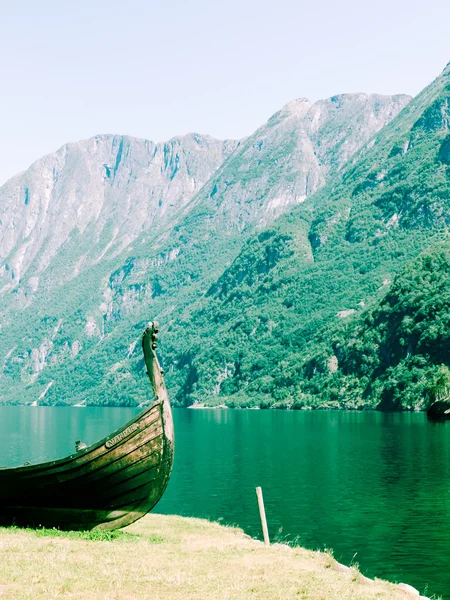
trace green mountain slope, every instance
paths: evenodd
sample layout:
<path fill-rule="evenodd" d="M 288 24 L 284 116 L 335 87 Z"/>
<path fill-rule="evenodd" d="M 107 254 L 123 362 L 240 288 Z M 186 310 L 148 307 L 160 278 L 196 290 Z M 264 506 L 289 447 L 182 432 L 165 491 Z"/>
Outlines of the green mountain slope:
<path fill-rule="evenodd" d="M 349 94 L 312 104 L 304 99 L 291 102 L 243 142 L 222 142 L 194 134 L 162 144 L 120 136 L 102 136 L 65 147 L 44 159 L 0 189 L 0 203 L 6 211 L 0 226 L 1 276 L 4 284 L 0 296 L 0 402 L 134 404 L 148 401 L 138 338 L 149 318 L 158 317 L 165 328 L 162 350 L 172 396 L 184 402 L 196 376 L 191 366 L 196 354 L 197 324 L 191 320 L 192 312 L 202 305 L 208 290 L 231 264 L 253 232 L 271 224 L 275 218 L 301 202 L 341 168 L 344 163 L 409 102 L 409 97 Z"/>
<path fill-rule="evenodd" d="M 333 367 L 329 368 L 329 359 L 326 353 L 314 359 L 315 373 L 312 363 L 306 365 L 304 375 L 308 371 L 313 374 L 309 377 L 307 385 L 310 390 L 319 392 L 326 402 L 340 406 L 367 406 L 390 410 L 427 408 L 443 390 L 448 391 L 450 380 L 450 276 L 450 241 L 434 244 L 405 268 L 394 280 L 391 287 L 382 300 L 341 331 L 336 332 L 332 340 L 332 348 L 334 352 Z"/>
<path fill-rule="evenodd" d="M 182 327 L 189 331 L 195 323 L 195 333 L 188 350 L 181 355 L 174 346 L 167 350 L 172 361 L 184 366 L 178 373 L 181 396 L 187 403 L 208 398 L 210 402 L 288 406 L 296 405 L 375 406 L 384 399 L 383 390 L 376 388 L 370 394 L 348 393 L 342 387 L 339 378 L 326 377 L 340 371 L 339 359 L 332 347 L 333 335 L 368 306 L 383 298 L 397 272 L 426 248 L 444 237 L 450 216 L 450 64 L 438 78 L 415 99 L 356 156 L 340 175 L 288 215 L 283 216 L 269 229 L 248 242 L 233 263 L 188 314 Z M 420 406 L 423 398 L 417 390 L 417 395 L 401 401 L 404 406 Z M 399 405 L 395 395 L 391 396 L 384 406 Z"/>

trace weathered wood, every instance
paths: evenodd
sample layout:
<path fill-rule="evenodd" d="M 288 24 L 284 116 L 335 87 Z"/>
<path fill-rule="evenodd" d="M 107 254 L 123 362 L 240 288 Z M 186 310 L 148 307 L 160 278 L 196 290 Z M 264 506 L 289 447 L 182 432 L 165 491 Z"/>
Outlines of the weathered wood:
<path fill-rule="evenodd" d="M 264 504 L 262 489 L 261 487 L 256 487 L 256 493 L 257 497 L 260 516 L 263 534 L 264 542 L 265 546 L 270 546 L 270 542 L 267 523 Z"/>
<path fill-rule="evenodd" d="M 116 529 L 130 524 L 143 516 L 156 505 L 166 488 L 173 464 L 174 444 L 173 424 L 170 404 L 161 369 L 156 356 L 156 342 L 159 328 L 157 323 L 151 323 L 142 336 L 142 344 L 145 362 L 156 399 L 155 403 L 106 438 L 65 458 L 36 465 L 29 465 L 13 468 L 0 469 L 0 524 L 5 525 L 58 527 L 62 529 Z"/>

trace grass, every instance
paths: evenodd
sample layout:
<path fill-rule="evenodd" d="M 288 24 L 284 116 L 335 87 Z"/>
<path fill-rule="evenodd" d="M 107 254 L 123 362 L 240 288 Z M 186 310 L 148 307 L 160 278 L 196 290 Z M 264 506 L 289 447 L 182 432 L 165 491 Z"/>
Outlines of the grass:
<path fill-rule="evenodd" d="M 248 537 L 240 530 L 197 519 L 152 514 L 122 531 L 110 533 L 84 532 L 80 533 L 51 530 L 27 530 L 0 528 L 0 600 L 61 600 L 286 600 L 405 599 L 414 597 L 394 585 L 380 580 L 369 581 L 355 568 L 342 567 L 328 552 L 314 552 L 277 543 L 267 549 L 261 543 Z"/>

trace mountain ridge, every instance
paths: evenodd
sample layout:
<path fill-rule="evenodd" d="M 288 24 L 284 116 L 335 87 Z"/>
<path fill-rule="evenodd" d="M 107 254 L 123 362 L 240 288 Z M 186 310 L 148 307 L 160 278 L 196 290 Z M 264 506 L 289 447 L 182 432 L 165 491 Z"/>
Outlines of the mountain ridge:
<path fill-rule="evenodd" d="M 210 292 L 210 298 L 192 314 L 191 320 L 199 324 L 199 337 L 211 335 L 209 348 L 201 348 L 192 362 L 190 380 L 195 379 L 195 384 L 184 388 L 190 403 L 209 398 L 210 402 L 226 402 L 232 405 L 272 405 L 282 407 L 375 408 L 381 401 L 376 392 L 369 400 L 360 382 L 361 374 L 358 370 L 350 381 L 340 369 L 339 357 L 333 350 L 333 331 L 343 348 L 348 341 L 345 326 L 346 321 L 356 319 L 368 304 L 377 303 L 389 287 L 395 275 L 420 253 L 446 235 L 449 218 L 450 187 L 447 152 L 449 125 L 450 70 L 447 66 L 438 78 L 411 102 L 358 153 L 353 156 L 343 171 L 303 203 L 278 219 L 265 234 L 252 237 Z M 424 406 L 424 398 L 411 395 L 402 408 Z M 380 394 L 384 384 L 381 380 L 377 389 Z M 364 364 L 364 352 L 358 357 Z"/>
<path fill-rule="evenodd" d="M 85 141 L 100 157 L 92 168 L 86 169 L 84 157 L 76 155 L 69 177 L 57 177 L 57 190 L 51 198 L 56 215 L 62 215 L 57 202 L 66 202 L 61 226 L 55 219 L 48 238 L 33 254 L 26 245 L 36 239 L 24 228 L 18 243 L 9 242 L 2 254 L 0 275 L 4 281 L 0 304 L 3 326 L 0 354 L 3 358 L 3 401 L 16 401 L 27 393 L 48 403 L 77 401 L 90 391 L 94 402 L 118 403 L 120 391 L 132 403 L 137 401 L 139 364 L 129 352 L 129 332 L 155 314 L 170 325 L 174 319 L 183 324 L 183 312 L 203 295 L 231 262 L 254 229 L 262 229 L 313 192 L 379 129 L 408 103 L 408 96 L 390 97 L 343 95 L 340 102 L 324 101 L 303 107 L 313 110 L 304 124 L 295 116 L 277 113 L 246 140 L 225 142 L 203 137 L 188 156 L 193 161 L 180 169 L 184 150 L 172 145 L 164 161 L 164 146 L 159 146 L 158 185 L 142 186 L 136 195 L 136 183 L 149 166 L 149 157 L 157 145 L 143 139 L 131 150 L 125 137 L 107 136 L 108 148 L 103 148 L 101 135 Z M 38 203 L 22 178 L 14 178 L 16 207 Z M 208 174 L 197 159 L 209 142 L 212 149 Z M 169 208 L 167 219 L 154 220 L 160 201 Z M 187 177 L 194 167 L 200 175 L 195 192 Z M 101 213 L 104 199 L 116 212 Z M 314 151 L 314 142 L 324 157 L 322 166 Z M 44 183 L 41 193 L 45 201 L 50 195 Z M 54 182 L 53 165 L 46 178 Z M 4 206 L 4 186 L 0 190 L 0 203 Z M 308 137 L 308 128 L 316 135 L 315 142 Z M 118 221 L 125 229 L 113 233 Z M 353 117 L 355 127 L 345 125 Z M 21 217 L 17 208 L 11 217 Z M 59 235 L 53 248 L 47 246 Z M 103 227 L 97 230 L 99 215 Z M 20 310 L 21 327 L 16 322 Z M 106 351 L 107 342 L 114 350 Z M 95 202 L 85 201 L 93 196 Z"/>

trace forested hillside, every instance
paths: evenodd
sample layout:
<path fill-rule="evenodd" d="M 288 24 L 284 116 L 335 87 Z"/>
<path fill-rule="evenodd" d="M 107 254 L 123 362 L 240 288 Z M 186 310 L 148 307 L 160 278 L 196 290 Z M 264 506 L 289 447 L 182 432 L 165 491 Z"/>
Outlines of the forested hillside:
<path fill-rule="evenodd" d="M 439 324 L 433 325 L 431 312 L 427 322 L 432 328 L 435 352 L 433 356 L 422 346 L 412 346 L 406 359 L 401 352 L 381 361 L 384 341 L 375 339 L 372 353 L 373 371 L 364 371 L 366 349 L 356 356 L 353 347 L 355 326 L 361 328 L 368 318 L 364 312 L 385 297 L 397 273 L 425 249 L 446 237 L 450 211 L 450 65 L 443 73 L 415 99 L 357 155 L 338 177 L 265 231 L 249 240 L 233 263 L 186 316 L 184 322 L 174 324 L 179 339 L 183 328 L 188 332 L 195 326 L 196 334 L 182 354 L 173 345 L 169 350 L 170 362 L 176 363 L 182 400 L 194 401 L 226 402 L 231 405 L 370 407 L 424 407 L 430 395 L 438 355 L 445 357 L 446 339 Z M 395 389 L 399 371 L 419 364 L 424 367 L 421 383 L 405 381 Z M 395 291 L 402 284 L 405 295 L 411 294 L 419 302 L 417 286 L 413 278 L 408 292 L 408 270 L 391 289 Z M 430 306 L 439 305 L 441 287 L 429 285 Z M 367 325 L 361 344 L 370 338 L 372 328 Z M 440 270 L 445 271 L 444 258 L 436 260 Z M 362 361 L 359 371 L 355 362 Z"/>
<path fill-rule="evenodd" d="M 0 188 L 0 205 L 3 211 L 0 228 L 1 271 L 0 401 L 50 404 L 83 402 L 107 405 L 144 403 L 149 400 L 138 341 L 148 319 L 158 318 L 162 325 L 162 353 L 173 398 L 182 403 L 192 401 L 196 375 L 193 363 L 198 357 L 197 336 L 201 335 L 201 349 L 221 338 L 211 339 L 213 323 L 200 326 L 194 315 L 254 231 L 261 231 L 279 216 L 301 203 L 344 166 L 345 162 L 410 101 L 409 97 L 349 94 L 313 103 L 303 99 L 291 102 L 246 140 L 225 142 L 194 134 L 159 144 L 124 136 L 101 136 L 67 146 L 41 160 Z M 204 384 L 214 394 L 223 371 L 222 361 Z"/>
<path fill-rule="evenodd" d="M 334 354 L 331 360 L 326 352 L 306 364 L 302 375 L 306 381 L 305 386 L 311 393 L 318 393 L 327 405 L 341 407 L 378 407 L 385 410 L 422 409 L 443 395 L 449 396 L 450 386 L 450 239 L 446 239 L 423 252 L 396 276 L 389 290 L 380 302 L 369 308 L 357 319 L 334 335 L 331 344 Z"/>

